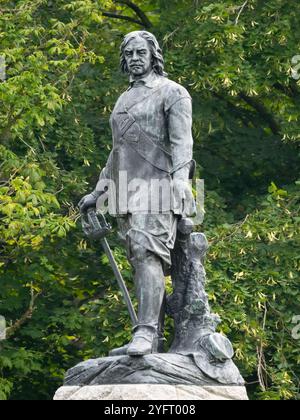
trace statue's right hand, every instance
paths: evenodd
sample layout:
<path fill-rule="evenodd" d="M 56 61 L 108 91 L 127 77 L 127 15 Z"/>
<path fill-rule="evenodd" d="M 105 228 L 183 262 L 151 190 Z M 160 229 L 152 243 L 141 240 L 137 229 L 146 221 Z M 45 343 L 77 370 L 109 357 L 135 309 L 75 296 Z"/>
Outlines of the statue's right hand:
<path fill-rule="evenodd" d="M 99 195 L 95 194 L 95 192 L 93 192 L 83 197 L 78 204 L 79 209 L 81 213 L 83 213 L 87 211 L 90 208 L 96 207 L 96 205 Z"/>

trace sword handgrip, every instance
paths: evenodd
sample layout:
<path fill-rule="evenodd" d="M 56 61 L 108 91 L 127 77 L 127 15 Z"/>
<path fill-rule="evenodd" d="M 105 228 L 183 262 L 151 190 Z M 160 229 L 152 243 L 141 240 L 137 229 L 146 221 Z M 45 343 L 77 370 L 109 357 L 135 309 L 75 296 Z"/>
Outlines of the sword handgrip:
<path fill-rule="evenodd" d="M 111 225 L 107 223 L 104 215 L 100 212 L 96 212 L 96 208 L 89 208 L 86 213 L 82 214 L 82 224 L 83 230 L 86 236 L 90 238 L 95 240 L 104 238 L 112 229 Z"/>

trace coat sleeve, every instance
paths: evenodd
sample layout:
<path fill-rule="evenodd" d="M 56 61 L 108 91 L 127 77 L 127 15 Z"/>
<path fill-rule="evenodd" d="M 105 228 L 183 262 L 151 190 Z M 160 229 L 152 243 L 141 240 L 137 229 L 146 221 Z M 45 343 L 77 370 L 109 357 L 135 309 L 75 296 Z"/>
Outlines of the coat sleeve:
<path fill-rule="evenodd" d="M 192 118 L 192 101 L 190 96 L 186 90 L 178 85 L 169 90 L 165 106 L 165 111 L 167 115 L 168 123 L 169 140 L 170 142 L 173 165 L 173 172 L 174 174 L 182 169 L 181 174 L 186 173 L 188 178 L 191 163 L 193 156 Z"/>
<path fill-rule="evenodd" d="M 93 193 L 98 194 L 98 195 L 108 187 L 109 187 L 111 178 L 112 164 L 112 157 L 113 151 L 111 151 L 105 167 L 101 171 L 97 185 Z"/>
<path fill-rule="evenodd" d="M 172 174 L 174 182 L 174 197 L 175 197 L 173 210 L 175 214 L 178 214 L 184 217 L 190 217 L 195 215 L 196 209 L 191 187 L 188 182 L 191 176 L 191 171 L 194 166 L 193 155 L 192 117 L 192 101 L 190 95 L 183 87 L 178 85 L 169 92 L 167 99 L 165 111 L 168 119 L 168 130 L 171 149 L 173 168 Z"/>

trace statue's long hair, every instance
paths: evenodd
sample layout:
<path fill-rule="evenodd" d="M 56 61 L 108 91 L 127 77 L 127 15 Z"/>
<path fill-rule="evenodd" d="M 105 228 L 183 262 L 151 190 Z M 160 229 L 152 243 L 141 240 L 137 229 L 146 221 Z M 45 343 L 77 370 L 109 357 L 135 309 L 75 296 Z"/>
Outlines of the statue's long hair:
<path fill-rule="evenodd" d="M 154 72 L 161 76 L 167 76 L 167 73 L 164 72 L 164 61 L 162 51 L 156 38 L 154 35 L 146 31 L 136 31 L 130 33 L 126 35 L 121 45 L 120 60 L 120 66 L 123 73 L 129 73 L 125 57 L 124 51 L 129 42 L 139 37 L 143 38 L 147 41 L 150 48 L 152 55 L 152 63 Z"/>

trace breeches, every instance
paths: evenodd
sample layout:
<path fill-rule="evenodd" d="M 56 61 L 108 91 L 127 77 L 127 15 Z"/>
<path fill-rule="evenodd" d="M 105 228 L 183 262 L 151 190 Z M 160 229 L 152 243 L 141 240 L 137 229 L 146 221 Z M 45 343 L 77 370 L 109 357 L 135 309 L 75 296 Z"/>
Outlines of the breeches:
<path fill-rule="evenodd" d="M 134 261 L 138 261 L 143 262 L 152 257 L 160 258 L 162 262 L 165 275 L 170 275 L 171 259 L 171 251 L 174 247 L 176 238 L 178 217 L 171 212 L 160 214 L 143 214 L 139 213 L 133 214 L 129 214 L 124 217 L 117 217 L 118 221 L 119 235 L 123 241 L 126 241 L 126 246 L 128 259 L 134 267 Z"/>

